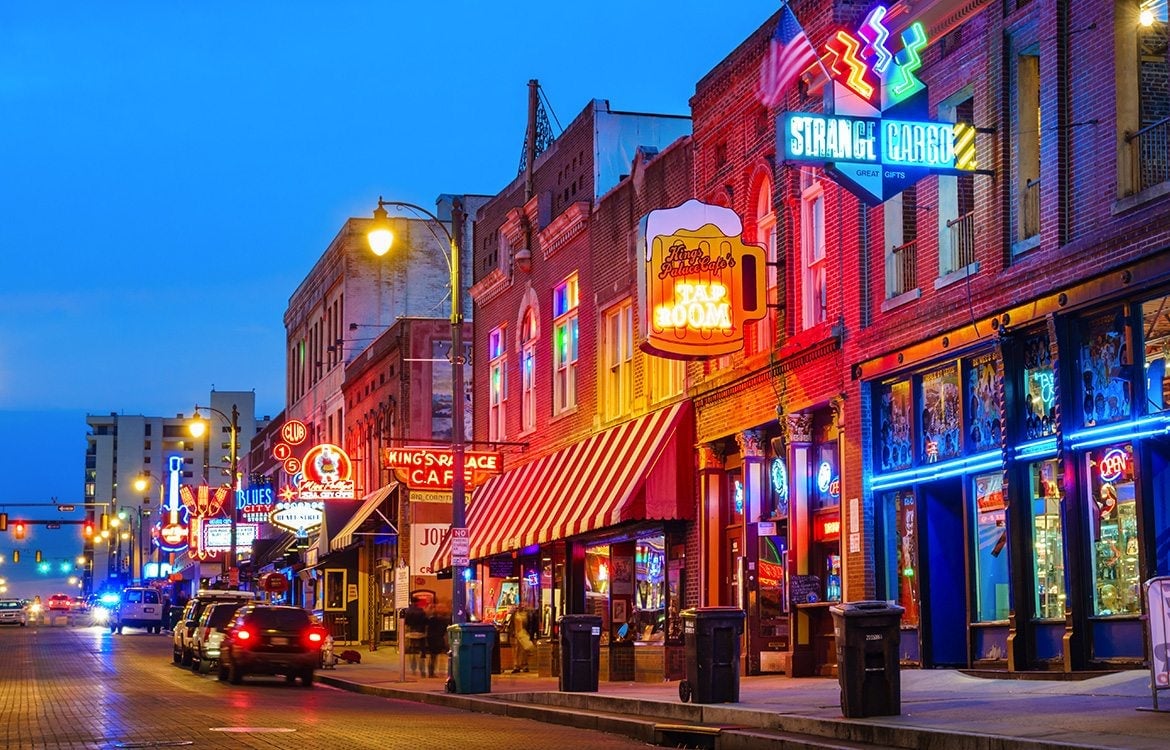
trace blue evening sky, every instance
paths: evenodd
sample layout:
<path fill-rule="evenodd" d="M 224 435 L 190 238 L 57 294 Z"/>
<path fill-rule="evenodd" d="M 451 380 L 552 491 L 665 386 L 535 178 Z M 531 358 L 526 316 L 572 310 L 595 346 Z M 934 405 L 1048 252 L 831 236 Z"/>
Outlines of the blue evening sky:
<path fill-rule="evenodd" d="M 594 97 L 619 110 L 687 114 L 696 82 L 780 7 L 778 0 L 595 0 L 587 5 L 538 2 L 406 2 L 281 0 L 179 2 L 174 0 L 30 2 L 0 3 L 0 381 L 0 503 L 82 500 L 86 413 L 188 414 L 212 390 L 256 390 L 258 415 L 275 415 L 284 405 L 283 313 L 290 295 L 349 216 L 369 216 L 379 194 L 431 207 L 440 192 L 495 194 L 517 174 L 526 120 L 527 80 L 539 79 L 556 117 L 565 126 Z M 33 528 L 47 554 L 74 555 L 80 548 L 77 526 L 55 531 Z M 55 510 L 9 506 L 9 516 L 44 517 Z M 0 534 L 0 555 L 9 558 L 12 537 Z M 5 562 L 0 577 L 14 578 L 17 567 Z"/>

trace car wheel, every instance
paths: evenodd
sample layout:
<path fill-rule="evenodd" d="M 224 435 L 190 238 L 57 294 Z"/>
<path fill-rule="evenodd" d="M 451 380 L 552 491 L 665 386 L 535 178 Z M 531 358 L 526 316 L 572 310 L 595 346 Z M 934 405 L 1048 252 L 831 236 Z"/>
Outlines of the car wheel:
<path fill-rule="evenodd" d="M 303 686 L 307 688 L 312 686 L 314 682 L 315 676 L 314 671 L 311 669 L 304 671 L 301 675 L 301 679 Z"/>
<path fill-rule="evenodd" d="M 217 675 L 217 679 L 220 681 L 225 681 L 228 676 L 228 671 L 226 667 L 221 660 L 218 666 Z"/>
<path fill-rule="evenodd" d="M 290 673 L 285 676 L 285 680 L 287 684 L 291 684 L 295 683 L 297 676 L 295 673 Z"/>
<path fill-rule="evenodd" d="M 193 654 L 187 649 L 182 649 L 181 655 L 180 664 L 184 666 L 189 666 L 193 658 Z"/>
<path fill-rule="evenodd" d="M 229 667 L 228 677 L 228 681 L 232 684 L 238 685 L 243 681 L 244 673 L 234 661 Z"/>
<path fill-rule="evenodd" d="M 21 622 L 20 625 L 20 627 L 26 627 L 27 623 L 25 622 Z"/>
<path fill-rule="evenodd" d="M 202 659 L 192 658 L 190 666 L 191 671 L 197 673 L 202 672 Z"/>
<path fill-rule="evenodd" d="M 173 662 L 176 666 L 181 664 L 181 656 L 179 651 L 173 649 L 172 656 Z"/>

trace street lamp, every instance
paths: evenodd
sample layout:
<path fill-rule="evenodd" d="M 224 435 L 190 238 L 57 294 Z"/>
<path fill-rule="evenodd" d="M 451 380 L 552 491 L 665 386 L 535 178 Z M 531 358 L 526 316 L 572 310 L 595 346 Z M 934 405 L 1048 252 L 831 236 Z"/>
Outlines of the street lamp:
<path fill-rule="evenodd" d="M 230 585 L 236 586 L 240 583 L 237 566 L 237 502 L 236 497 L 238 477 L 238 461 L 239 415 L 237 405 L 233 403 L 230 416 L 213 407 L 195 405 L 196 416 L 201 409 L 217 414 L 229 422 L 230 436 L 230 461 L 229 470 L 232 492 L 229 501 L 230 535 L 229 554 L 224 566 Z M 202 436 L 207 428 L 207 423 L 197 416 L 190 424 L 191 434 L 197 438 Z"/>
<path fill-rule="evenodd" d="M 462 337 L 463 315 L 460 248 L 453 235 L 438 217 L 426 209 L 411 203 L 383 200 L 380 195 L 368 238 L 371 250 L 378 256 L 386 255 L 393 242 L 393 234 L 390 228 L 386 206 L 413 211 L 426 217 L 436 224 L 448 239 L 451 295 L 451 329 L 452 349 L 451 353 L 452 377 L 452 514 L 451 528 L 453 561 L 452 570 L 452 621 L 458 624 L 466 622 L 464 565 L 455 565 L 454 542 L 456 536 L 462 537 L 465 524 L 464 363 Z"/>

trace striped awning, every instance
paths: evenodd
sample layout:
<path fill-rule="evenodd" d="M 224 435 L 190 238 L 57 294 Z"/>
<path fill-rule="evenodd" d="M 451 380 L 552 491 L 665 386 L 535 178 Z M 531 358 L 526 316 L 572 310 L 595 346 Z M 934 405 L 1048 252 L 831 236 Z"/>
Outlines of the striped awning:
<path fill-rule="evenodd" d="M 390 483 L 366 495 L 361 505 L 353 514 L 341 529 L 329 541 L 330 550 L 336 552 L 350 545 L 354 540 L 354 534 L 382 503 L 398 486 L 397 482 Z"/>
<path fill-rule="evenodd" d="M 629 521 L 683 519 L 694 518 L 690 455 L 693 445 L 693 424 L 689 402 L 681 402 L 599 432 L 580 442 L 495 476 L 476 491 L 466 516 L 472 560 L 537 544 L 562 539 Z M 449 536 L 439 547 L 432 566 L 435 571 L 450 566 Z"/>

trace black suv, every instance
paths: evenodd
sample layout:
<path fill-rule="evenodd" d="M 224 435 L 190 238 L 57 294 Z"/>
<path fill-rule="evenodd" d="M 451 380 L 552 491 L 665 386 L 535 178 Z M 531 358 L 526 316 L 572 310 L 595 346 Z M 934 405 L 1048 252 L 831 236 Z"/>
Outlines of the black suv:
<path fill-rule="evenodd" d="M 218 665 L 218 678 L 238 685 L 246 674 L 284 674 L 287 682 L 292 683 L 299 675 L 305 688 L 312 685 L 326 636 L 326 631 L 311 613 L 298 607 L 257 604 L 249 604 L 240 608 L 227 628 L 221 647 Z"/>

